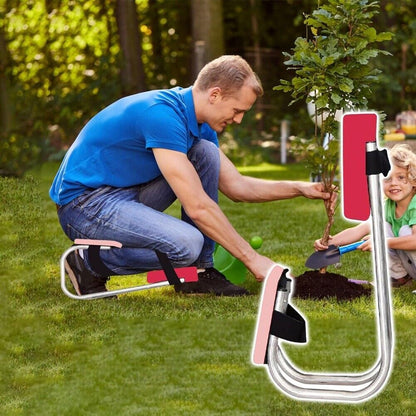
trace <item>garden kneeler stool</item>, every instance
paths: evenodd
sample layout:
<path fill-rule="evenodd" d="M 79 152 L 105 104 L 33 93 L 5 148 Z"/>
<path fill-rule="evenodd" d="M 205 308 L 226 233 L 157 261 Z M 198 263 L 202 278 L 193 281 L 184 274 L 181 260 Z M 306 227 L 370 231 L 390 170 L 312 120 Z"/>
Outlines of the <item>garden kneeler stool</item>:
<path fill-rule="evenodd" d="M 372 236 L 373 248 L 372 253 L 378 336 L 378 358 L 372 367 L 363 373 L 332 374 L 328 373 L 309 373 L 299 370 L 286 356 L 279 337 L 275 335 L 272 325 L 276 317 L 275 310 L 284 314 L 288 304 L 289 294 L 283 292 L 285 286 L 276 283 L 282 279 L 282 269 L 278 264 L 270 270 L 264 284 L 258 317 L 256 334 L 253 346 L 253 363 L 257 365 L 266 365 L 271 379 L 280 390 L 290 397 L 301 400 L 355 403 L 368 400 L 378 394 L 386 384 L 392 368 L 394 341 L 391 294 L 384 225 L 383 198 L 380 182 L 380 174 L 387 175 L 390 166 L 386 150 L 378 151 L 376 140 L 378 125 L 378 117 L 376 113 L 351 113 L 343 115 L 342 126 L 342 160 L 344 216 L 350 219 L 366 220 L 371 213 Z"/>
<path fill-rule="evenodd" d="M 76 239 L 73 245 L 62 254 L 60 261 L 61 287 L 63 292 L 69 297 L 75 299 L 94 299 L 125 294 L 131 292 L 144 290 L 188 282 L 194 282 L 198 280 L 197 271 L 196 267 L 173 268 L 166 254 L 156 251 L 159 260 L 163 270 L 155 270 L 147 273 L 147 280 L 148 284 L 96 293 L 81 295 L 72 293 L 66 286 L 65 267 L 65 261 L 67 256 L 72 252 L 78 250 L 88 250 L 88 254 L 94 265 L 97 270 L 106 269 L 100 258 L 100 250 L 118 249 L 122 249 L 122 243 L 115 241 L 105 240 Z M 104 270 L 102 274 L 106 274 Z"/>

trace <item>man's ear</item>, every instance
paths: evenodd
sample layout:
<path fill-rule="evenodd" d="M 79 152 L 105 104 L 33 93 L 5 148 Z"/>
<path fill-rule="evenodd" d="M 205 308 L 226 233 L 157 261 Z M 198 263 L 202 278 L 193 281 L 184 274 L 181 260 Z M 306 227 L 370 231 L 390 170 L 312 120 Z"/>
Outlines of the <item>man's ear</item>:
<path fill-rule="evenodd" d="M 210 103 L 214 103 L 221 98 L 221 88 L 219 87 L 211 87 L 209 91 L 209 99 Z"/>

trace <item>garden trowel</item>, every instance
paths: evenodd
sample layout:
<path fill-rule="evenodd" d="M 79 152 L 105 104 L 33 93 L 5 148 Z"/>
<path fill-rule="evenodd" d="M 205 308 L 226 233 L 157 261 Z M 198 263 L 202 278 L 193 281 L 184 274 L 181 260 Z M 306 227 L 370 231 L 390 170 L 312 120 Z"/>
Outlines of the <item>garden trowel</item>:
<path fill-rule="evenodd" d="M 340 255 L 354 250 L 366 241 L 362 240 L 348 245 L 340 246 L 330 245 L 327 250 L 317 251 L 310 256 L 306 261 L 305 266 L 313 269 L 317 269 L 325 267 L 331 265 L 336 264 L 340 262 Z"/>

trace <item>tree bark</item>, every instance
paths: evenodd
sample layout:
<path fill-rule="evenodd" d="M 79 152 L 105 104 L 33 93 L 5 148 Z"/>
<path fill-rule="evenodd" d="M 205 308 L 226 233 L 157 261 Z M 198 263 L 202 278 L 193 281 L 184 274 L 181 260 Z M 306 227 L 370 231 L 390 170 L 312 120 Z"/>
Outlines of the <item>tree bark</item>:
<path fill-rule="evenodd" d="M 161 30 L 160 23 L 159 8 L 157 0 L 148 0 L 149 16 L 151 32 L 151 39 L 153 55 L 153 59 L 156 67 L 159 73 L 165 73 L 163 54 Z"/>
<path fill-rule="evenodd" d="M 11 130 L 12 122 L 12 106 L 11 101 L 9 95 L 9 85 L 8 81 L 7 70 L 9 63 L 9 55 L 7 47 L 7 43 L 5 35 L 3 26 L 0 24 L 0 135 L 6 134 L 7 132 Z"/>
<path fill-rule="evenodd" d="M 146 86 L 144 72 L 143 64 L 141 59 L 142 55 L 141 36 L 139 26 L 135 1 L 131 0 L 117 0 L 116 5 L 116 18 L 122 54 L 121 75 L 122 90 L 124 95 L 132 94 L 146 90 Z"/>
<path fill-rule="evenodd" d="M 194 47 L 194 52 L 193 73 L 195 78 L 204 64 L 224 54 L 225 49 L 224 44 L 223 13 L 222 0 L 192 0 L 191 6 L 192 16 L 192 35 Z"/>

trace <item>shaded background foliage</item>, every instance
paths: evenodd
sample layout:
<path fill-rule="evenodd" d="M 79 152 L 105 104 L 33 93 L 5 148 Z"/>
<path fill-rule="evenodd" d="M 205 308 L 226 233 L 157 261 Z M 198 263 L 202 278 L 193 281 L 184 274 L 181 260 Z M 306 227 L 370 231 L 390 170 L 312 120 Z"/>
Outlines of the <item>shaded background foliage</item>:
<path fill-rule="evenodd" d="M 312 135 L 314 127 L 302 102 L 288 108 L 289 96 L 272 90 L 280 79 L 290 77 L 284 64 L 283 52 L 291 50 L 297 37 L 305 35 L 304 17 L 326 1 L 304 0 L 78 0 L 0 0 L 0 174 L 20 175 L 30 166 L 54 155 L 59 158 L 87 120 L 103 107 L 122 96 L 147 89 L 166 88 L 178 85 L 185 87 L 192 84 L 200 65 L 223 53 L 242 55 L 251 63 L 263 82 L 266 93 L 241 126 L 237 126 L 223 138 L 237 141 L 238 148 L 255 140 L 278 140 L 281 119 L 289 119 L 293 134 Z M 378 31 L 392 31 L 396 36 L 382 46 L 393 55 L 379 57 L 375 64 L 381 72 L 378 85 L 368 98 L 369 108 L 382 111 L 392 120 L 398 112 L 416 106 L 416 73 L 415 69 L 416 35 L 416 0 L 389 1 L 381 0 L 380 13 L 373 22 Z M 246 159 L 256 152 L 245 152 L 242 157 Z M 230 145 L 230 155 L 239 157 Z"/>

